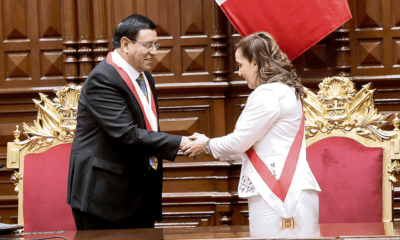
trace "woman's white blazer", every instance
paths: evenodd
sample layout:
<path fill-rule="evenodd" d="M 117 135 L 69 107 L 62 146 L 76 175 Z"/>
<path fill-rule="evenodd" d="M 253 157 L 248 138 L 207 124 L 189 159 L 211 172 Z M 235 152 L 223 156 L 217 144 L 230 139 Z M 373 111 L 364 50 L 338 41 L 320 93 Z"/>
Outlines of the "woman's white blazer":
<path fill-rule="evenodd" d="M 279 215 L 283 218 L 291 218 L 295 209 L 301 192 L 301 190 L 310 189 L 317 191 L 321 190 L 307 162 L 305 137 L 304 136 L 298 161 L 291 185 L 284 202 L 277 197 L 263 180 L 254 167 L 245 153 L 252 146 L 258 155 L 277 179 L 280 178 L 289 150 L 299 129 L 303 115 L 303 111 L 301 101 L 296 98 L 295 89 L 283 83 L 276 82 L 258 86 L 250 95 L 244 109 L 237 122 L 234 132 L 226 136 L 212 139 L 210 142 L 212 153 L 215 158 L 227 159 L 226 156 L 239 154 L 242 160 L 242 167 L 238 190 L 239 197 L 245 198 L 260 194 L 274 210 Z M 239 155 L 230 157 L 236 159 Z"/>

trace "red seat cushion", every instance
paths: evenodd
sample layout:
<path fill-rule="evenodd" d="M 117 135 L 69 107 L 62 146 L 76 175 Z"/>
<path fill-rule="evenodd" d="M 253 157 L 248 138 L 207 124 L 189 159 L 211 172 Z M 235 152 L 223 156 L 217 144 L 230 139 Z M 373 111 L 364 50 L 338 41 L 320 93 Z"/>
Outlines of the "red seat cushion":
<path fill-rule="evenodd" d="M 37 154 L 29 154 L 25 156 L 24 171 L 23 203 L 24 219 L 24 227 L 26 232 L 37 231 L 52 231 L 65 230 L 76 231 L 76 229 L 70 206 L 66 203 L 67 197 L 67 189 L 69 162 L 71 147 L 72 144 L 60 144 L 49 149 L 44 152 Z"/>
<path fill-rule="evenodd" d="M 307 148 L 307 158 L 311 168 L 322 190 L 319 194 L 320 208 L 319 223 L 335 223 L 378 222 L 382 222 L 382 168 L 383 152 L 381 147 L 366 147 L 354 140 L 342 137 L 332 137 L 316 142 Z"/>

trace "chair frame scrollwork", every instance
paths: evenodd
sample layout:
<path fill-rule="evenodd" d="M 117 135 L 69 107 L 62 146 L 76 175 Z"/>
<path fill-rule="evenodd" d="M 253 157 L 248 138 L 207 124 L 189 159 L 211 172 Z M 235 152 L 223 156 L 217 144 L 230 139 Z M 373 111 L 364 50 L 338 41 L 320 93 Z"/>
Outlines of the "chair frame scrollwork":
<path fill-rule="evenodd" d="M 33 126 L 29 126 L 23 122 L 23 134 L 27 139 L 23 141 L 19 140 L 21 133 L 16 125 L 15 138 L 14 142 L 8 142 L 7 147 L 7 168 L 12 169 L 19 169 L 11 176 L 11 181 L 16 185 L 15 190 L 18 194 L 18 224 L 24 225 L 23 208 L 23 193 L 24 159 L 27 154 L 36 153 L 41 153 L 54 146 L 61 144 L 72 143 L 75 133 L 78 104 L 78 100 L 80 96 L 81 86 L 72 86 L 68 87 L 61 87 L 53 101 L 49 99 L 47 95 L 39 93 L 41 100 L 33 100 L 38 110 L 38 114 Z"/>

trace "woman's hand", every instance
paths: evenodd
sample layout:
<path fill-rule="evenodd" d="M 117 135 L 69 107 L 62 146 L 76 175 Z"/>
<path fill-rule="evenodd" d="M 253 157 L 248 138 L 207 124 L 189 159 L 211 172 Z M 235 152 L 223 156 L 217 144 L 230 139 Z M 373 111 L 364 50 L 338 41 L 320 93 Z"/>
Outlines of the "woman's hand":
<path fill-rule="evenodd" d="M 189 137 L 190 140 L 194 140 L 194 141 L 186 145 L 182 148 L 182 151 L 185 153 L 183 154 L 189 157 L 189 158 L 194 157 L 195 161 L 205 155 L 205 148 L 204 148 L 206 143 L 209 139 L 208 137 L 203 134 L 196 133 Z"/>

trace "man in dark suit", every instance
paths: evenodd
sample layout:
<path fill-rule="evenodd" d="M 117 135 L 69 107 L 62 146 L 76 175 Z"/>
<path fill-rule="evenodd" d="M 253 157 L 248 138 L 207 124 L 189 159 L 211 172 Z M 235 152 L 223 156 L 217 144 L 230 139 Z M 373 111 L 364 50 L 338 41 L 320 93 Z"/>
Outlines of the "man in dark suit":
<path fill-rule="evenodd" d="M 150 73 L 153 58 L 157 53 L 159 46 L 157 42 L 156 24 L 146 17 L 139 15 L 131 15 L 120 22 L 116 29 L 113 40 L 113 44 L 116 50 L 108 55 L 90 74 L 83 85 L 79 99 L 76 134 L 72 147 L 69 171 L 67 203 L 71 206 L 76 225 L 78 230 L 136 228 L 143 228 L 154 227 L 154 220 L 161 221 L 162 178 L 162 159 L 173 161 L 177 155 L 178 149 L 190 142 L 188 138 L 159 132 L 158 107 L 154 81 Z"/>

